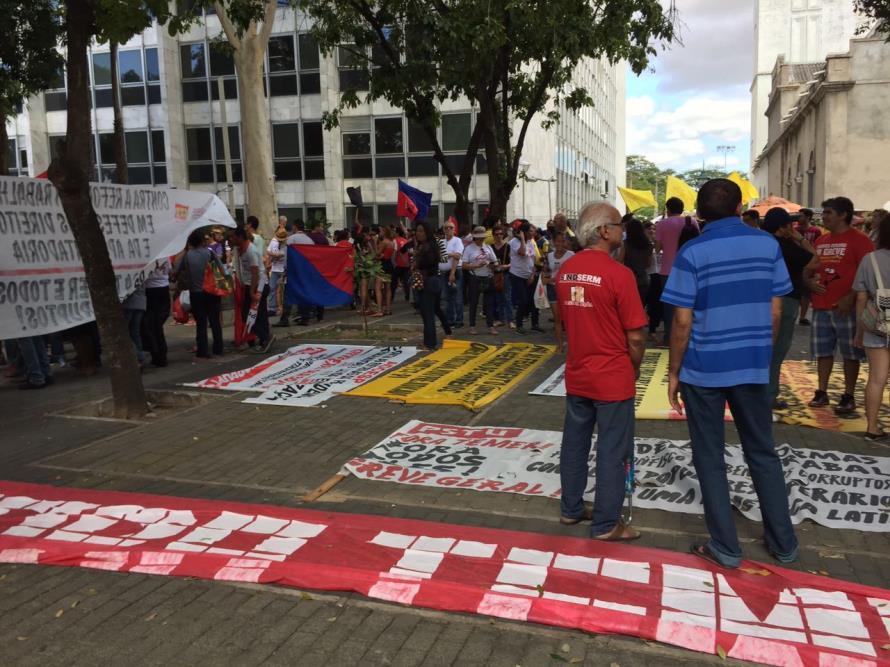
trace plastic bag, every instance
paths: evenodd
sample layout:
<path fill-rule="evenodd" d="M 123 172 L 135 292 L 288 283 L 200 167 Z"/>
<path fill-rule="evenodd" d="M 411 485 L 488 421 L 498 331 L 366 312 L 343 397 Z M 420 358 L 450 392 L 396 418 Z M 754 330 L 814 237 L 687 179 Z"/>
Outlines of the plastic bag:
<path fill-rule="evenodd" d="M 189 320 L 189 314 L 182 304 L 182 298 L 184 294 L 187 300 L 188 298 L 188 292 L 181 292 L 174 300 L 172 306 L 172 313 L 175 321 L 180 324 L 186 324 Z"/>
<path fill-rule="evenodd" d="M 540 310 L 549 309 L 549 301 L 547 297 L 546 287 L 543 282 L 543 276 L 539 274 L 534 293 L 534 305 Z"/>

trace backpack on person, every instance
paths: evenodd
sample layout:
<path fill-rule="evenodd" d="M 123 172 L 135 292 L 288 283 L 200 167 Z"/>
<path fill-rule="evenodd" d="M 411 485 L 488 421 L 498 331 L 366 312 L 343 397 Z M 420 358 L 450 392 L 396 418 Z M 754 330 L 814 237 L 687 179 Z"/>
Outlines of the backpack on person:
<path fill-rule="evenodd" d="M 867 330 L 877 335 L 887 338 L 890 344 L 890 289 L 884 288 L 880 269 L 873 251 L 868 257 L 875 275 L 877 287 L 874 295 L 870 296 L 860 317 L 861 324 Z"/>
<path fill-rule="evenodd" d="M 694 223 L 691 216 L 686 216 L 684 226 L 679 235 L 677 249 L 678 251 L 687 242 L 699 236 L 701 231 L 699 229 Z"/>

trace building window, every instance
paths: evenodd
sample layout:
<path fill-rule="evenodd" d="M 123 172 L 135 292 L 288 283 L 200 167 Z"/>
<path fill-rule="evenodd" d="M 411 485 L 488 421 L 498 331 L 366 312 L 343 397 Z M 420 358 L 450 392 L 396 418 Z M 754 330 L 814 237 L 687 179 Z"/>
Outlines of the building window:
<path fill-rule="evenodd" d="M 124 133 L 127 168 L 127 179 L 129 184 L 144 185 L 154 185 L 167 183 L 163 130 L 129 130 Z M 116 178 L 116 169 L 114 151 L 114 133 L 98 133 L 99 152 L 96 177 L 99 182 L 114 182 Z M 93 149 L 93 159 L 97 158 Z"/>
<path fill-rule="evenodd" d="M 274 166 L 276 179 L 280 181 L 295 180 L 324 180 L 323 152 L 320 122 L 306 122 L 302 124 L 303 149 L 301 153 L 301 140 L 300 123 L 277 123 L 272 125 L 273 150 Z"/>
<path fill-rule="evenodd" d="M 208 126 L 207 127 L 186 128 L 186 141 L 188 172 L 189 182 L 194 183 L 203 183 L 226 182 L 222 128 L 218 127 L 213 128 L 213 134 Z M 240 138 L 240 133 L 238 125 L 229 125 L 228 130 L 232 168 L 233 181 L 242 182 L 242 172 Z"/>
<path fill-rule="evenodd" d="M 290 206 L 286 205 L 278 207 L 278 215 L 287 217 L 288 222 L 294 222 L 298 220 L 305 222 L 307 229 L 311 230 L 314 224 L 318 222 L 324 222 L 326 219 L 326 207 L 322 204 L 309 204 L 305 206 Z"/>
<path fill-rule="evenodd" d="M 343 151 L 343 166 L 345 178 L 373 178 L 373 172 L 371 142 L 371 134 L 368 130 L 360 132 L 342 133 Z"/>
<path fill-rule="evenodd" d="M 339 85 L 341 91 L 365 91 L 369 89 L 370 76 L 367 61 L 357 53 L 357 47 L 353 44 L 349 44 L 337 48 L 337 55 L 339 74 Z"/>
<path fill-rule="evenodd" d="M 63 111 L 67 110 L 67 102 L 66 79 L 64 67 L 60 67 L 48 89 L 44 94 L 45 108 L 47 112 L 52 111 Z"/>
<path fill-rule="evenodd" d="M 304 157 L 303 166 L 304 180 L 322 180 L 325 178 L 324 167 L 323 132 L 321 122 L 314 121 L 312 122 L 303 122 L 302 126 L 303 136 L 303 151 Z"/>
<path fill-rule="evenodd" d="M 207 101 L 209 99 L 219 100 L 217 79 L 223 79 L 225 99 L 237 99 L 237 85 L 232 57 L 218 48 L 209 47 L 209 57 L 204 43 L 182 44 L 180 50 L 183 102 Z"/>
<path fill-rule="evenodd" d="M 345 178 L 386 178 L 439 176 L 440 165 L 433 155 L 433 142 L 423 127 L 401 116 L 372 118 L 364 117 L 351 117 L 342 128 L 343 138 L 343 169 Z M 446 161 L 455 173 L 460 173 L 470 139 L 473 119 L 471 113 L 452 113 L 443 115 L 441 125 L 436 134 L 436 139 L 440 142 Z M 475 169 L 478 174 L 486 173 L 485 157 L 479 155 L 476 161 Z"/>
<path fill-rule="evenodd" d="M 299 51 L 300 91 L 301 95 L 316 94 L 320 94 L 320 57 L 318 47 L 314 38 L 310 34 L 304 33 L 298 36 Z"/>
<path fill-rule="evenodd" d="M 375 165 L 377 177 L 405 177 L 404 138 L 402 117 L 394 118 L 375 118 Z"/>
<path fill-rule="evenodd" d="M 8 140 L 8 153 L 7 157 L 8 173 L 9 176 L 19 176 L 28 177 L 28 156 L 26 148 L 24 147 L 25 141 L 24 137 L 13 137 Z"/>

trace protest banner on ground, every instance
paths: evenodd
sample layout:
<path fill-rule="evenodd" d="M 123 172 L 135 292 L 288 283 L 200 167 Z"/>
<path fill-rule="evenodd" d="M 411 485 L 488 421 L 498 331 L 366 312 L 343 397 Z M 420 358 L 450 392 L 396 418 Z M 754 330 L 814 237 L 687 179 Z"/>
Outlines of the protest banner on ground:
<path fill-rule="evenodd" d="M 867 380 L 867 369 L 863 368 L 854 394 L 859 411 L 850 417 L 840 417 L 834 414 L 832 406 L 821 408 L 810 408 L 807 404 L 812 398 L 818 386 L 816 373 L 812 363 L 805 361 L 786 361 L 782 365 L 780 379 L 780 397 L 787 402 L 788 408 L 774 411 L 784 423 L 802 425 L 842 432 L 863 432 L 867 431 L 864 413 L 864 391 Z M 685 414 L 679 414 L 670 407 L 667 398 L 668 350 L 647 350 L 642 364 L 640 377 L 637 381 L 636 410 L 636 419 L 686 419 Z M 564 380 L 565 366 L 563 364 L 529 394 L 562 397 L 567 394 Z M 838 364 L 833 371 L 829 384 L 829 395 L 837 401 L 844 390 L 842 365 Z M 879 411 L 881 421 L 890 423 L 890 400 L 885 392 L 885 397 L 881 404 Z M 725 414 L 727 422 L 733 419 L 727 407 Z"/>
<path fill-rule="evenodd" d="M 623 634 L 760 664 L 812 667 L 884 664 L 890 624 L 890 591 L 749 561 L 730 571 L 688 554 L 576 538 L 384 517 L 199 499 L 68 488 L 0 481 L 0 562 L 92 568 L 111 571 L 337 591 L 352 591 L 368 597 L 420 608 L 469 613 L 601 633 Z"/>
<path fill-rule="evenodd" d="M 669 354 L 668 350 L 646 350 L 640 370 L 640 375 L 636 383 L 635 414 L 637 419 L 670 420 L 685 420 L 686 416 L 675 411 L 670 405 L 668 399 L 668 380 Z M 565 368 L 564 364 L 543 382 L 529 393 L 535 395 L 563 397 L 567 394 L 564 380 Z M 728 421 L 732 419 L 727 408 L 725 416 Z"/>
<path fill-rule="evenodd" d="M 450 339 L 444 341 L 441 349 L 381 378 L 348 393 L 351 396 L 378 397 L 420 404 L 443 404 L 462 405 L 472 410 L 477 410 L 497 399 L 555 353 L 555 346 L 518 343 L 510 343 L 499 346 Z"/>
<path fill-rule="evenodd" d="M 807 404 L 813 397 L 819 385 L 814 363 L 806 361 L 785 361 L 782 366 L 780 396 L 789 404 L 786 409 L 775 411 L 783 423 L 803 425 L 835 431 L 864 433 L 867 429 L 864 413 L 865 398 L 864 393 L 867 381 L 867 368 L 863 365 L 854 393 L 858 411 L 850 417 L 841 417 L 834 414 L 833 407 L 845 391 L 843 369 L 842 364 L 836 364 L 830 378 L 828 392 L 833 404 L 822 408 L 811 408 Z M 879 420 L 884 423 L 890 423 L 890 401 L 885 388 L 884 396 L 879 409 Z"/>
<path fill-rule="evenodd" d="M 342 474 L 351 473 L 360 478 L 418 485 L 503 492 L 558 498 L 560 494 L 560 432 L 507 427 L 469 427 L 424 423 L 414 419 L 373 448 L 345 464 Z M 808 519 L 825 526 L 876 532 L 890 532 L 890 458 L 797 448 L 786 444 L 776 447 L 782 459 L 793 523 Z M 637 437 L 635 448 L 636 483 L 634 506 L 685 513 L 702 514 L 700 492 L 688 442 Z M 726 445 L 726 459 L 732 503 L 748 519 L 760 520 L 759 505 L 740 445 Z M 585 497 L 592 501 L 595 485 L 592 477 Z M 595 448 L 591 448 L 590 471 L 595 469 Z"/>
<path fill-rule="evenodd" d="M 47 180 L 9 177 L 0 177 L 0 339 L 48 334 L 92 321 L 94 316 L 82 262 L 55 186 Z M 235 226 L 235 221 L 216 195 L 172 188 L 92 183 L 90 187 L 92 201 L 102 228 L 117 280 L 117 291 L 122 300 L 135 289 L 155 260 L 176 254 L 184 248 L 189 233 L 196 228 L 211 225 Z"/>
<path fill-rule="evenodd" d="M 345 345 L 306 344 L 293 347 L 282 353 L 273 356 L 249 368 L 219 375 L 186 385 L 199 388 L 263 392 L 260 396 L 246 399 L 246 403 L 302 407 L 320 404 L 337 394 L 354 388 L 394 368 L 416 355 L 417 349 L 412 346 L 396 346 L 384 347 Z"/>

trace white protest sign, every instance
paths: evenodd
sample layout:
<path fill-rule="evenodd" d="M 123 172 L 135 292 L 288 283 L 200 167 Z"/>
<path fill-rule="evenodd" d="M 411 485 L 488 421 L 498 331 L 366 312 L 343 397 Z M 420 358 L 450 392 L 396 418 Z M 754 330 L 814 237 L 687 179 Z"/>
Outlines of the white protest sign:
<path fill-rule="evenodd" d="M 62 330 L 94 320 L 94 314 L 79 253 L 55 187 L 47 180 L 10 177 L 0 177 L 0 339 L 39 335 Z M 93 205 L 97 213 L 115 272 L 118 294 L 122 300 L 135 289 L 155 260 L 181 252 L 190 232 L 199 227 L 214 225 L 234 227 L 235 223 L 222 202 L 213 194 L 180 190 L 173 188 L 92 183 L 90 187 Z"/>
<path fill-rule="evenodd" d="M 261 391 L 263 395 L 243 401 L 250 403 L 290 406 L 308 406 L 320 404 L 338 393 L 346 392 L 396 367 L 416 355 L 417 349 L 412 346 L 396 346 L 384 347 L 345 345 L 320 345 L 308 344 L 293 347 L 250 368 L 205 379 L 187 386 L 240 391 Z"/>
<path fill-rule="evenodd" d="M 528 393 L 532 395 L 538 395 L 566 397 L 565 372 L 565 364 L 563 364 L 538 386 Z"/>
<path fill-rule="evenodd" d="M 366 453 L 346 463 L 342 471 L 361 478 L 429 486 L 506 492 L 559 498 L 561 432 L 505 427 L 470 427 L 424 423 L 414 419 Z M 890 532 L 890 458 L 797 448 L 786 444 L 776 447 L 783 464 L 793 523 L 809 519 L 824 526 L 878 532 Z M 688 442 L 638 437 L 635 441 L 636 490 L 633 503 L 639 507 L 698 514 L 702 513 L 700 492 Z M 748 519 L 760 520 L 759 504 L 739 445 L 726 445 L 726 453 L 729 487 L 733 505 Z M 595 448 L 591 448 L 590 482 L 584 498 L 592 501 L 594 493 Z"/>

